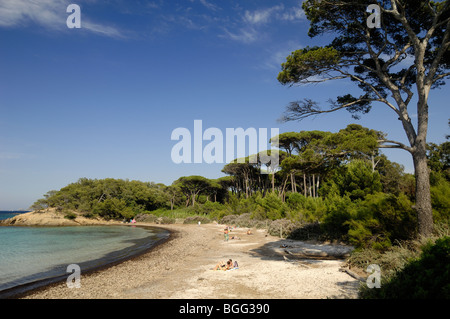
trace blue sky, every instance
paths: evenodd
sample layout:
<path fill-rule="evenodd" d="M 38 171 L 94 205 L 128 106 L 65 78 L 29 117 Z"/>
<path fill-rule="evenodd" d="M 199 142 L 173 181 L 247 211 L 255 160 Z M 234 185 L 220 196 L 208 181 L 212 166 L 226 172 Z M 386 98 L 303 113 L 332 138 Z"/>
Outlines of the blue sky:
<path fill-rule="evenodd" d="M 307 35 L 309 25 L 301 8 L 301 1 L 278 2 L 265 0 L 217 1 L 210 0 L 136 1 L 57 0 L 51 1 L 0 0 L 0 210 L 27 208 L 49 190 L 58 189 L 81 178 L 119 178 L 169 184 L 181 176 L 202 175 L 211 178 L 220 177 L 223 164 L 174 164 L 171 159 L 171 148 L 177 143 L 171 140 L 171 132 L 180 126 L 193 130 L 194 120 L 202 120 L 204 128 L 217 127 L 225 132 L 225 128 L 279 128 L 281 132 L 308 130 L 337 131 L 356 121 L 345 111 L 297 123 L 279 124 L 277 120 L 289 102 L 308 97 L 322 102 L 355 89 L 345 81 L 291 88 L 283 87 L 276 80 L 281 64 L 294 49 L 329 43 L 327 38 L 310 39 Z M 430 100 L 430 119 L 429 140 L 441 144 L 449 132 L 447 123 L 449 117 L 446 87 L 432 92 Z M 407 142 L 400 123 L 386 107 L 377 104 L 370 114 L 363 117 L 359 124 L 388 133 L 391 139 Z M 71 2 L 81 6 L 81 29 L 68 29 L 66 8 Z M 403 150 L 384 151 L 390 159 L 404 165 L 407 171 L 412 172 L 411 156 Z"/>

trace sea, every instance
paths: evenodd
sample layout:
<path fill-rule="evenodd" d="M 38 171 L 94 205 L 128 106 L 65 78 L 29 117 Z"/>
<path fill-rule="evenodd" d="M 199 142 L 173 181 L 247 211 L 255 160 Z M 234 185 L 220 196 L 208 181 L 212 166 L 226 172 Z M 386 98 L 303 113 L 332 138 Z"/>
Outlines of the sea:
<path fill-rule="evenodd" d="M 169 237 L 169 232 L 162 229 L 149 227 L 123 226 L 113 226 L 58 227 L 0 227 L 0 298 L 9 298 L 21 293 L 67 278 L 73 274 L 73 268 L 67 268 L 71 265 L 78 265 L 82 273 L 97 269 L 112 263 L 118 262 L 143 253 Z M 6 219 L 25 212 L 0 211 L 0 219 Z"/>

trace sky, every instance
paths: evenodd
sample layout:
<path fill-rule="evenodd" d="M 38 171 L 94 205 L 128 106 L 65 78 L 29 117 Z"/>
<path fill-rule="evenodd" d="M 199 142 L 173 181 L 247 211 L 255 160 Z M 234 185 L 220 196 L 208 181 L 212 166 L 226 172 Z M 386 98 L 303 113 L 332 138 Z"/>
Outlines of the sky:
<path fill-rule="evenodd" d="M 204 130 L 215 127 L 225 132 L 226 128 L 277 128 L 282 132 L 319 130 L 336 132 L 350 124 L 355 123 L 387 133 L 389 138 L 407 143 L 402 127 L 394 114 L 383 105 L 377 105 L 357 122 L 345 111 L 308 119 L 301 122 L 282 123 L 278 121 L 289 102 L 310 98 L 325 104 L 328 99 L 354 91 L 354 87 L 347 82 L 335 82 L 288 88 L 276 81 L 281 65 L 292 51 L 310 46 L 327 44 L 331 39 L 326 36 L 312 39 L 307 36 L 309 24 L 301 7 L 301 1 L 239 0 L 155 0 L 151 1 L 43 0 L 38 1 L 0 0 L 0 210 L 26 209 L 50 190 L 57 190 L 84 177 L 95 179 L 116 178 L 170 184 L 181 176 L 200 175 L 210 178 L 221 177 L 224 164 L 174 164 L 170 153 L 177 142 L 170 138 L 176 128 L 186 128 L 194 133 L 194 120 L 202 120 Z M 449 132 L 447 91 L 446 87 L 431 92 L 430 100 L 429 142 L 442 143 Z M 413 172 L 411 156 L 403 150 L 385 150 L 389 159 L 404 165 L 407 172 Z M 71 3 L 80 6 L 81 28 L 68 28 L 66 20 L 73 13 L 66 10 Z M 413 121 L 417 118 L 412 110 Z"/>

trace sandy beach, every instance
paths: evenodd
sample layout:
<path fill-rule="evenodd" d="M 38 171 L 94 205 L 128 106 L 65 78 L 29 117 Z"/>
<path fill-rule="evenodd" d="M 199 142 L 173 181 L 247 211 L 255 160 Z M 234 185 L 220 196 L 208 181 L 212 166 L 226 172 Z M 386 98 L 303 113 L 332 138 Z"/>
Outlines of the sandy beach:
<path fill-rule="evenodd" d="M 192 225 L 175 224 L 158 226 L 172 231 L 171 238 L 165 243 L 142 255 L 113 266 L 85 275 L 81 274 L 81 289 L 69 289 L 65 282 L 46 287 L 21 297 L 25 299 L 246 299 L 313 299 L 336 298 L 357 298 L 358 280 L 339 270 L 346 260 L 296 259 L 287 254 L 283 247 L 294 250 L 306 243 L 284 240 L 268 235 L 265 230 L 252 230 L 253 235 L 247 235 L 247 228 L 237 228 L 232 231 L 228 242 L 224 240 L 223 230 L 224 225 L 211 224 L 203 225 Z M 218 262 L 230 259 L 239 263 L 239 269 L 228 271 L 212 270 Z M 309 245 L 308 249 L 325 250 L 339 248 L 331 245 Z M 139 224 L 143 226 L 157 226 L 149 224 Z"/>

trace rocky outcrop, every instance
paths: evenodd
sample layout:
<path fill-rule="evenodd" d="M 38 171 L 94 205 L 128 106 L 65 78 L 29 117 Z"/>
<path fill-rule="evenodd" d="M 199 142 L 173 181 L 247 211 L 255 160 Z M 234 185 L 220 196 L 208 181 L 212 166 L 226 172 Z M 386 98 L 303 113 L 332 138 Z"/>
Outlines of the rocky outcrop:
<path fill-rule="evenodd" d="M 91 219 L 87 218 L 80 214 L 75 212 L 71 212 L 71 218 L 67 218 L 67 214 L 60 212 L 56 211 L 56 209 L 45 209 L 47 210 L 36 211 L 28 213 L 18 215 L 8 219 L 4 220 L 0 220 L 0 226 L 79 226 L 100 225 L 104 225 L 117 224 L 117 222 L 107 221 L 102 219 L 96 218 Z"/>

